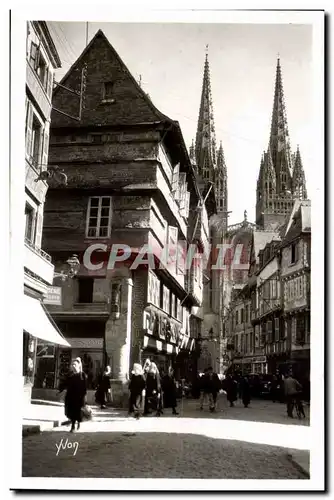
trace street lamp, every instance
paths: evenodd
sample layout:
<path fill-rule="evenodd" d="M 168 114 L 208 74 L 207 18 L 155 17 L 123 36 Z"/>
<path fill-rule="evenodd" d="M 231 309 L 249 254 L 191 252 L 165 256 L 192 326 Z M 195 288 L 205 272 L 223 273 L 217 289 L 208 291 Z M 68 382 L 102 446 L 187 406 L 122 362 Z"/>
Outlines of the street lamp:
<path fill-rule="evenodd" d="M 67 280 L 68 278 L 72 279 L 76 276 L 80 268 L 80 262 L 77 255 L 73 254 L 70 258 L 67 259 L 66 263 L 68 266 L 69 270 L 65 273 L 63 269 L 60 273 L 54 272 L 54 278 L 59 278 L 63 281 Z"/>

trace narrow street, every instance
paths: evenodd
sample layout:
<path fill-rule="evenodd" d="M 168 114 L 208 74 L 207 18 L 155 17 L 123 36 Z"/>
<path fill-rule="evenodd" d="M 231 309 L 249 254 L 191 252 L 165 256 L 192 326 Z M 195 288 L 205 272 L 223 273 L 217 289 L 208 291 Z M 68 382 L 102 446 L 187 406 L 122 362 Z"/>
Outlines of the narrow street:
<path fill-rule="evenodd" d="M 306 477 L 288 459 L 287 454 L 293 449 L 302 450 L 309 447 L 309 428 L 304 421 L 288 420 L 284 413 L 284 405 L 261 401 L 253 401 L 253 408 L 243 409 L 238 402 L 236 408 L 227 408 L 214 414 L 197 410 L 198 402 L 190 400 L 180 407 L 180 415 L 172 417 L 167 409 L 162 417 L 149 416 L 138 421 L 128 417 L 124 411 L 112 410 L 95 410 L 93 420 L 82 424 L 80 431 L 73 434 L 69 433 L 68 427 L 59 427 L 51 431 L 23 438 L 23 459 L 22 476 L 27 477 L 43 477 L 140 478 L 273 479 L 302 479 Z"/>

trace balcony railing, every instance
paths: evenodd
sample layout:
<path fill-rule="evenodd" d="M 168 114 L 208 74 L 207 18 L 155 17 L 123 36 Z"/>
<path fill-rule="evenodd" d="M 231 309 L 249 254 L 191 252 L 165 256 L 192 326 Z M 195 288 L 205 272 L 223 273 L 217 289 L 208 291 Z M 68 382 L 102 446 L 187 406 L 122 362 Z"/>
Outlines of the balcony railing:
<path fill-rule="evenodd" d="M 73 310 L 77 312 L 84 312 L 88 311 L 95 312 L 108 312 L 109 310 L 109 304 L 106 302 L 94 302 L 90 303 L 75 303 L 73 306 Z"/>
<path fill-rule="evenodd" d="M 48 305 L 47 307 L 50 312 L 58 316 L 63 316 L 94 317 L 100 317 L 98 316 L 108 317 L 110 314 L 110 305 L 106 302 L 93 302 L 91 303 L 74 303 L 70 308 L 65 308 L 59 305 Z"/>
<path fill-rule="evenodd" d="M 46 260 L 51 263 L 52 261 L 52 260 L 51 256 L 31 242 L 28 238 L 25 238 L 25 244 L 29 246 L 30 248 L 34 250 L 35 253 L 37 253 Z"/>

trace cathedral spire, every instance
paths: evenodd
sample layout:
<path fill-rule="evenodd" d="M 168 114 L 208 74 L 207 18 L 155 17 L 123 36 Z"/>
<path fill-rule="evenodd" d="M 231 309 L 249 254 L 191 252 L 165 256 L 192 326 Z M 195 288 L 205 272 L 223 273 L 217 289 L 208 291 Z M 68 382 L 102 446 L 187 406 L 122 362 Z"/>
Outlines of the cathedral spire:
<path fill-rule="evenodd" d="M 257 184 L 258 190 L 261 189 L 262 183 L 263 185 L 264 171 L 264 156 L 265 152 L 263 152 L 261 158 L 259 173 Z"/>
<path fill-rule="evenodd" d="M 224 154 L 222 143 L 220 140 L 220 146 L 217 152 L 217 168 L 215 174 L 215 188 L 218 208 L 217 209 L 218 213 L 222 212 L 227 221 L 228 200 L 227 185 L 227 171 Z"/>
<path fill-rule="evenodd" d="M 189 156 L 191 161 L 194 162 L 196 161 L 195 156 L 195 151 L 194 140 L 193 138 L 191 146 L 189 148 Z"/>
<path fill-rule="evenodd" d="M 214 179 L 214 172 L 216 168 L 216 143 L 213 110 L 211 90 L 210 73 L 208 57 L 208 46 L 206 46 L 206 51 L 205 58 L 201 100 L 196 137 L 195 152 L 197 166 L 199 175 L 206 179 L 213 181 Z"/>
<path fill-rule="evenodd" d="M 299 146 L 297 146 L 297 150 L 294 156 L 293 173 L 292 179 L 293 193 L 294 197 L 298 199 L 307 199 L 307 194 L 305 176 L 300 153 Z"/>
<path fill-rule="evenodd" d="M 277 186 L 279 194 L 287 190 L 291 190 L 291 172 L 292 168 L 288 126 L 283 87 L 281 64 L 280 63 L 280 58 L 278 57 L 277 61 L 274 99 L 272 115 L 271 128 L 269 144 L 274 168 L 276 173 L 277 181 Z"/>
<path fill-rule="evenodd" d="M 293 161 L 291 153 L 288 127 L 283 85 L 282 72 L 280 59 L 278 56 L 276 68 L 274 99 L 272 111 L 271 126 L 268 150 L 264 154 L 262 158 L 257 186 L 256 223 L 265 228 L 282 222 L 291 209 L 294 202 L 293 195 L 293 188 L 292 169 Z"/>

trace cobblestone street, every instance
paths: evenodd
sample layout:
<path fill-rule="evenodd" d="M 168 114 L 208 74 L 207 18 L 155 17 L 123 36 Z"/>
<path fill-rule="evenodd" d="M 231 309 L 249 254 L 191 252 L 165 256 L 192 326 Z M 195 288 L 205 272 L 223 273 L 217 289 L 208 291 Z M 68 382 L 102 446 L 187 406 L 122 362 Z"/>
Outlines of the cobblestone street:
<path fill-rule="evenodd" d="M 260 479 L 302 479 L 306 477 L 288 460 L 287 454 L 291 449 L 298 448 L 302 450 L 309 447 L 308 438 L 309 427 L 285 418 L 283 405 L 275 405 L 270 402 L 254 402 L 253 410 L 244 409 L 239 406 L 212 415 L 206 411 L 202 412 L 196 411 L 197 401 L 186 401 L 180 416 L 172 417 L 168 409 L 161 418 L 152 416 L 136 421 L 132 418 L 127 418 L 125 412 L 115 410 L 96 411 L 93 421 L 83 423 L 80 431 L 74 434 L 70 434 L 67 427 L 59 427 L 50 432 L 30 436 L 23 439 L 23 461 L 22 476 L 41 477 L 153 478 Z M 288 426 L 280 423 L 269 423 L 276 411 Z M 255 422 L 256 414 L 268 417 L 266 422 Z"/>

